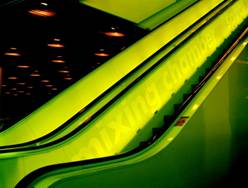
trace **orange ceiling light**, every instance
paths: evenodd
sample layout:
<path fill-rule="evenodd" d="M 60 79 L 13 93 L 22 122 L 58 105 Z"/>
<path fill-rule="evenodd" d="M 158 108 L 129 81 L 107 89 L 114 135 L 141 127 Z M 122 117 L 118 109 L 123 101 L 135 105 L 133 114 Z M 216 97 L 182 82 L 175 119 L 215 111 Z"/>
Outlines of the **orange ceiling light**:
<path fill-rule="evenodd" d="M 10 47 L 8 51 L 4 53 L 4 55 L 9 56 L 13 56 L 18 57 L 16 56 L 21 56 L 21 54 L 17 52 L 17 48 L 15 47 Z"/>
<path fill-rule="evenodd" d="M 113 37 L 120 38 L 125 36 L 125 34 L 121 32 L 115 31 L 106 31 L 108 32 L 103 32 L 103 34 L 109 37 Z"/>
<path fill-rule="evenodd" d="M 5 53 L 4 54 L 4 55 L 9 56 L 15 56 L 16 57 L 21 56 L 20 53 L 14 52 L 7 52 Z"/>
<path fill-rule="evenodd" d="M 42 83 L 49 83 L 51 81 L 47 80 L 41 80 Z"/>
<path fill-rule="evenodd" d="M 69 73 L 69 70 L 60 70 L 57 72 L 62 73 Z"/>
<path fill-rule="evenodd" d="M 28 12 L 34 16 L 43 17 L 52 17 L 56 15 L 56 12 L 52 10 L 46 9 L 32 9 L 28 11 Z"/>
<path fill-rule="evenodd" d="M 102 52 L 97 52 L 93 55 L 100 57 L 109 57 L 110 55 L 110 54 Z"/>
<path fill-rule="evenodd" d="M 30 66 L 28 65 L 18 65 L 17 68 L 26 69 L 30 68 Z"/>
<path fill-rule="evenodd" d="M 64 48 L 64 44 L 58 43 L 48 43 L 48 47 L 55 48 Z"/>
<path fill-rule="evenodd" d="M 108 57 L 111 55 L 108 53 L 106 53 L 104 49 L 100 49 L 99 52 L 94 53 L 95 56 L 102 57 Z"/>
<path fill-rule="evenodd" d="M 72 77 L 65 77 L 64 80 L 72 80 Z"/>
<path fill-rule="evenodd" d="M 55 60 L 51 60 L 51 62 L 61 64 L 65 63 L 65 61 L 63 60 L 57 59 L 53 59 Z"/>
<path fill-rule="evenodd" d="M 29 75 L 32 77 L 39 77 L 40 75 L 38 71 L 35 71 Z"/>
<path fill-rule="evenodd" d="M 56 36 L 55 38 L 51 38 L 49 43 L 48 44 L 47 43 L 48 47 L 53 48 L 64 48 L 64 44 L 60 42 L 62 41 L 61 40 L 58 36 L 58 39 Z"/>
<path fill-rule="evenodd" d="M 104 35 L 108 37 L 119 38 L 123 37 L 126 35 L 124 33 L 120 31 L 119 27 L 115 26 L 111 26 L 109 30 L 110 31 L 107 31 L 103 32 Z"/>
<path fill-rule="evenodd" d="M 11 76 L 7 78 L 10 80 L 17 80 L 18 78 L 14 76 Z"/>

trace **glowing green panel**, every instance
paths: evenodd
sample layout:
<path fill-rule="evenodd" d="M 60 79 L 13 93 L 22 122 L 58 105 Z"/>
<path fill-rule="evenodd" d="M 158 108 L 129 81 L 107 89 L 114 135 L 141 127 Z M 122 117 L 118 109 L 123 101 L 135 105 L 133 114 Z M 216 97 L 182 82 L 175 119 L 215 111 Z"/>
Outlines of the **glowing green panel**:
<path fill-rule="evenodd" d="M 149 34 L 121 53 L 116 56 L 99 68 L 82 79 L 59 95 L 13 126 L 0 134 L 0 146 L 26 142 L 40 137 L 47 134 L 58 127 L 65 122 L 75 114 L 89 104 L 93 100 L 132 70 L 139 65 L 163 46 L 174 38 L 200 18 L 220 3 L 223 1 L 221 0 L 217 0 L 209 2 L 208 0 L 202 0 L 182 13 Z"/>
<path fill-rule="evenodd" d="M 62 136 L 66 135 L 79 126 L 83 123 L 90 117 L 98 110 L 116 96 L 122 91 L 131 83 L 135 80 L 147 70 L 155 64 L 162 58 L 167 54 L 177 47 L 178 45 L 192 34 L 192 31 L 188 31 L 183 33 L 178 39 L 173 41 L 170 45 L 162 50 L 154 56 L 153 57 L 153 58 L 148 61 L 140 68 L 129 76 L 122 82 L 112 90 L 105 95 L 106 96 L 86 112 L 83 113 L 81 117 L 72 123 L 69 127 L 47 139 L 42 140 L 41 142 L 34 144 L 37 145 L 41 145 L 45 143 L 50 142 L 57 139 L 62 137 Z M 202 26 L 205 22 L 207 20 L 214 16 L 214 14 L 210 14 L 192 28 L 192 30 L 196 30 Z M 158 118 L 163 118 L 163 117 L 166 112 L 163 111 L 163 112 L 161 117 Z M 215 10 L 215 12 L 218 12 L 221 7 L 220 8 Z M 171 101 L 173 104 L 177 101 Z M 134 146 L 128 146 L 128 147 L 127 150 L 129 150 L 128 148 Z M 153 121 L 149 123 L 157 123 Z M 135 141 L 131 141 L 135 143 L 137 142 Z"/>
<path fill-rule="evenodd" d="M 189 6 L 199 0 L 186 0 L 188 1 L 181 0 L 176 1 L 176 2 L 153 15 L 145 19 L 138 23 L 138 27 L 139 26 L 146 29 L 152 29 L 158 26 L 171 18 L 181 11 Z"/>
<path fill-rule="evenodd" d="M 95 188 L 100 187 L 148 187 L 175 187 L 179 188 L 184 187 L 188 188 L 207 187 L 215 187 L 216 183 L 220 183 L 221 177 L 227 174 L 232 161 L 231 147 L 232 143 L 232 135 L 237 133 L 239 129 L 247 134 L 247 128 L 237 125 L 244 125 L 247 120 L 247 115 L 243 116 L 247 108 L 247 100 L 243 96 L 247 95 L 247 90 L 243 91 L 247 84 L 247 61 L 245 64 L 239 60 L 235 61 L 248 43 L 248 37 L 246 40 L 242 41 L 226 59 L 217 71 L 213 75 L 181 114 L 179 118 L 183 116 L 188 116 L 189 118 L 184 126 L 175 126 L 176 123 L 154 144 L 142 151 L 131 156 L 101 163 L 83 166 L 67 168 L 50 172 L 37 179 L 33 183 L 30 187 L 40 188 L 49 186 L 62 188 L 70 186 L 77 187 L 82 186 Z M 240 107 L 246 104 L 245 108 L 240 113 Z M 237 119 L 230 122 L 230 117 Z M 232 114 L 236 109 L 238 113 Z M 232 83 L 235 77 L 235 84 Z M 242 122 L 236 121 L 241 119 Z M 218 118 L 215 117 L 218 113 Z"/>
<path fill-rule="evenodd" d="M 133 22 L 138 23 L 150 16 L 152 15 L 173 3 L 177 1 L 175 0 L 152 0 L 154 1 L 146 0 L 107 0 L 103 1 L 95 0 L 81 0 L 81 2 L 85 4 L 96 8 L 115 15 L 123 18 Z"/>
<path fill-rule="evenodd" d="M 133 137 L 139 129 L 143 127 L 146 122 L 151 118 L 156 110 L 160 110 L 161 106 L 166 103 L 172 93 L 177 91 L 183 84 L 184 80 L 192 76 L 196 68 L 202 65 L 205 61 L 223 42 L 247 15 L 247 5 L 243 0 L 235 3 L 216 19 L 208 25 L 167 59 L 157 68 L 138 83 L 100 116 L 91 122 L 89 126 L 72 137 L 65 142 L 60 143 L 51 147 L 42 149 L 38 151 L 34 151 L 14 153 L 0 154 L 0 187 L 12 187 L 23 177 L 30 172 L 43 166 L 64 162 L 82 160 L 118 154 Z M 173 130 L 175 136 L 180 128 Z M 133 109 L 141 106 L 140 110 L 132 111 Z M 164 146 L 164 144 L 157 149 L 161 150 Z M 185 63 L 184 59 L 191 60 Z M 223 24 L 229 26 L 223 28 Z M 9 175 L 10 170 L 12 172 L 10 177 Z M 239 11 L 237 14 L 237 8 Z"/>
<path fill-rule="evenodd" d="M 230 18 L 233 17 L 233 12 L 238 4 L 235 4 L 229 11 L 224 13 L 217 19 L 211 23 L 184 46 L 174 53 L 157 68 L 128 91 L 123 97 L 116 101 L 113 107 L 105 111 L 97 120 L 92 123 L 92 129 L 86 129 L 83 134 L 87 135 L 87 136 L 92 142 L 85 140 L 82 141 L 83 143 L 88 142 L 91 149 L 93 151 L 92 156 L 99 156 L 112 155 L 122 151 L 137 133 L 138 131 L 143 129 L 145 125 L 149 122 L 157 111 L 160 111 L 164 104 L 166 104 L 170 99 L 173 93 L 177 93 L 180 88 L 182 87 L 186 80 L 190 79 L 197 69 L 203 65 L 206 60 L 237 26 L 241 20 L 242 20 L 246 17 L 247 13 L 244 8 L 240 8 L 241 15 L 237 16 L 230 22 Z M 82 155 L 87 153 L 87 151 L 82 151 Z M 90 139 L 90 135 L 92 135 L 94 139 Z M 224 25 L 229 25 L 225 27 Z"/>

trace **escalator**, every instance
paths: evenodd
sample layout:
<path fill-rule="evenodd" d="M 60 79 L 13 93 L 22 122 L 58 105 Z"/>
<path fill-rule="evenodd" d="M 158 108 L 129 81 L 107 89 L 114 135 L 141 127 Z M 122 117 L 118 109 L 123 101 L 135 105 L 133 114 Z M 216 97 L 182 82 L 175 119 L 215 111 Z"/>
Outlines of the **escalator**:
<path fill-rule="evenodd" d="M 134 73 L 138 68 L 140 74 L 146 70 L 167 53 L 183 41 L 177 40 L 167 46 L 165 45 L 188 27 L 217 5 L 223 1 L 212 2 L 206 9 L 206 2 L 202 1 L 187 10 L 176 16 L 175 13 L 173 18 L 153 31 L 148 35 L 109 61 L 103 66 L 97 68 L 98 72 L 93 72 L 82 79 L 62 93 L 54 98 L 46 104 L 8 129 L 1 133 L 0 140 L 1 149 L 5 149 L 27 145 L 34 145 L 44 139 L 47 139 L 55 133 L 57 134 L 60 130 L 64 130 L 70 122 L 75 120 L 75 117 L 69 118 L 73 113 L 77 116 L 84 116 L 85 121 L 86 120 L 91 117 L 92 113 L 103 106 L 109 100 L 119 93 L 124 88 L 130 83 L 138 77 L 131 75 L 126 76 L 129 81 L 123 83 L 122 80 L 114 85 L 120 85 L 119 89 L 114 89 L 117 91 L 112 91 L 112 87 L 106 91 L 103 87 L 109 87 L 124 75 L 132 70 L 132 68 Z M 108 70 L 113 71 L 107 83 L 106 76 L 104 76 L 104 84 L 100 85 L 96 85 L 100 88 L 95 87 L 82 93 L 81 90 L 87 88 L 95 82 L 97 82 L 92 80 L 103 80 L 102 75 L 108 75 Z M 171 32 L 159 40 L 163 43 L 157 43 L 151 42 L 161 37 L 161 36 L 164 31 Z M 94 97 L 92 94 L 97 92 L 93 90 L 97 90 L 103 94 Z M 184 24 L 177 25 L 185 16 L 190 18 L 184 20 Z M 182 3 L 176 3 L 177 12 L 183 9 L 178 9 Z M 192 11 L 197 12 L 193 17 L 188 16 Z M 144 50 L 144 46 L 149 44 L 151 48 Z M 127 66 L 121 62 L 132 61 Z M 151 60 L 144 61 L 144 59 L 150 57 Z M 3 84 L 3 90 L 5 90 L 6 84 Z M 111 93 L 106 97 L 105 98 L 106 93 Z M 176 26 L 177 30 L 172 29 Z M 113 72 L 118 73 L 114 76 Z M 154 53 L 156 50 L 160 50 L 158 52 Z M 61 108 L 61 112 L 57 110 Z M 47 115 L 51 113 L 51 117 Z M 140 67 L 139 64 L 143 64 Z M 138 67 L 135 70 L 134 67 Z M 8 93 L 10 91 L 4 91 Z M 56 117 L 55 121 L 53 117 Z M 150 18 L 149 20 L 154 20 Z M 81 122 L 83 121 L 81 117 Z"/>
<path fill-rule="evenodd" d="M 159 128 L 163 123 L 163 115 L 173 116 L 174 103 L 182 103 L 182 96 L 192 91 L 191 85 L 199 81 L 200 76 L 209 68 L 216 59 L 228 49 L 232 42 L 241 34 L 244 27 L 246 15 L 245 2 L 241 1 L 237 2 L 233 1 L 227 1 L 214 11 L 215 16 L 205 22 L 205 25 L 197 30 L 191 30 L 192 36 L 174 51 L 161 59 L 159 64 L 148 70 L 144 76 L 120 95 L 117 98 L 114 102 L 97 117 L 89 122 L 90 126 L 61 142 L 46 148 L 42 147 L 35 150 L 6 153 L 1 154 L 1 179 L 2 187 L 12 186 L 24 176 L 30 172 L 43 166 L 64 162 L 103 157 L 121 153 L 134 149 L 141 141 L 151 138 L 156 138 L 150 134 L 153 128 Z M 223 35 L 213 39 L 209 39 L 209 34 L 217 29 L 215 28 L 220 28 L 218 31 Z M 135 108 L 144 110 L 145 116 L 141 116 L 140 111 L 132 112 L 125 110 Z M 184 57 L 186 57 L 193 61 L 188 67 L 182 66 L 185 62 Z M 230 21 L 236 9 L 240 9 L 240 14 Z M 194 48 L 188 50 L 190 46 L 197 46 L 201 46 L 202 51 L 199 55 L 199 48 Z M 12 169 L 15 173 L 8 178 L 6 172 Z M 229 24 L 229 27 L 220 29 L 221 24 Z M 138 101 L 130 107 L 128 101 Z M 192 58 L 192 54 L 197 51 L 199 56 Z M 139 119 L 133 119 L 135 112 Z M 157 83 L 159 87 L 154 86 L 150 83 Z M 134 123 L 126 126 L 122 123 L 130 123 Z M 116 119 L 110 118 L 115 113 Z M 108 143 L 112 139 L 115 144 Z M 157 92 L 164 95 L 159 95 L 159 101 Z M 147 97 L 153 97 L 152 101 Z M 182 67 L 185 67 L 184 71 L 182 71 Z M 169 76 L 172 72 L 174 76 Z M 167 82 L 170 77 L 171 82 Z M 121 136 L 125 132 L 125 137 Z M 101 144 L 106 144 L 103 148 Z M 204 43 L 207 39 L 208 44 Z M 150 125 L 145 128 L 144 125 Z M 165 74 L 166 77 L 160 76 Z M 173 62 L 181 62 L 176 64 Z"/>
<path fill-rule="evenodd" d="M 122 25 L 117 27 L 124 28 L 128 37 L 119 44 L 112 42 L 110 44 L 118 48 L 111 50 L 116 52 L 109 54 L 113 57 L 120 49 L 123 51 L 113 58 L 108 57 L 101 57 L 96 61 L 96 57 L 86 58 L 89 62 L 85 69 L 84 64 L 81 68 L 84 73 L 79 72 L 80 67 L 77 63 L 78 59 L 86 62 L 81 56 L 77 54 L 78 49 L 68 51 L 64 50 L 67 56 L 72 57 L 69 68 L 65 66 L 66 70 L 57 68 L 57 65 L 47 66 L 51 62 L 59 64 L 64 64 L 63 56 L 59 53 L 65 53 L 61 50 L 46 49 L 49 45 L 54 47 L 58 38 L 53 35 L 60 35 L 53 30 L 45 36 L 50 36 L 44 40 L 49 43 L 44 45 L 41 38 L 40 40 L 43 47 L 32 46 L 32 39 L 27 43 L 22 52 L 24 57 L 16 51 L 21 50 L 14 47 L 7 46 L 14 43 L 22 44 L 25 37 L 29 37 L 29 32 L 33 32 L 33 25 L 28 22 L 23 24 L 29 26 L 18 34 L 14 33 L 19 29 L 13 26 L 8 27 L 19 21 L 14 20 L 18 14 L 22 15 L 21 11 L 12 13 L 8 8 L 2 7 L 6 10 L 2 12 L 4 18 L 7 15 L 11 15 L 13 23 L 6 21 L 4 23 L 9 30 L 5 30 L 1 41 L 5 41 L 2 49 L 2 62 L 7 62 L 2 65 L 3 75 L 1 86 L 1 126 L 2 132 L 0 138 L 0 145 L 4 147 L 7 146 L 15 147 L 19 144 L 35 140 L 40 140 L 49 133 L 68 124 L 67 120 L 72 121 L 74 115 L 83 111 L 103 97 L 114 84 L 144 62 L 148 58 L 192 24 L 207 13 L 210 10 L 223 1 L 214 1 L 205 9 L 206 1 L 201 1 L 194 6 L 189 8 L 193 10 L 186 11 L 179 15 L 171 14 L 172 19 L 166 23 L 157 28 L 148 35 L 129 47 L 125 46 L 131 44 L 148 32 L 143 29 L 135 27 L 132 23 L 97 12 L 86 7 L 81 9 L 85 12 L 89 11 L 89 18 L 93 14 L 99 15 L 94 19 L 104 19 L 105 25 L 103 23 L 100 29 L 100 35 L 105 33 L 107 27 L 111 27 L 112 22 L 113 23 Z M 43 72 L 45 77 L 51 77 L 55 72 L 47 72 L 48 68 L 59 72 L 59 77 L 63 76 L 64 83 L 59 83 L 59 78 L 54 77 L 50 80 L 45 78 L 36 78 L 40 76 L 39 70 Z M 34 4 L 30 7 L 20 3 L 21 8 L 19 10 L 25 10 L 27 11 L 20 19 L 28 17 L 27 12 L 31 14 L 31 7 L 40 7 L 40 5 Z M 20 74 L 21 80 L 18 80 L 16 76 L 4 74 L 10 69 L 19 74 L 19 69 L 26 69 Z M 80 46 L 80 40 L 84 40 L 85 37 L 79 40 L 80 30 L 74 34 L 75 47 Z M 42 18 L 36 18 L 40 19 L 38 23 L 38 34 L 45 31 L 39 23 L 46 24 L 47 20 Z M 192 11 L 196 11 L 195 16 L 189 18 L 182 24 L 177 24 L 183 17 L 189 15 Z M 29 82 L 26 73 L 30 75 L 37 88 L 27 84 Z M 36 69 L 25 64 L 26 61 L 37 68 L 39 60 L 43 66 Z M 179 12 L 183 10 L 181 1 L 175 4 L 179 7 L 175 12 Z M 12 1 L 14 5 L 10 3 L 6 4 L 11 8 L 16 5 L 19 6 L 18 1 Z M 49 24 L 57 23 L 61 28 L 66 27 L 66 23 L 59 24 L 58 20 Z M 42 58 L 37 56 L 43 51 L 48 54 Z M 170 32 L 164 37 L 160 39 L 164 31 Z M 96 53 L 94 49 L 91 49 L 91 53 L 101 55 L 105 53 Z M 74 7 L 68 10 L 66 15 L 70 15 Z M 68 76 L 68 71 L 74 74 L 75 78 Z M 62 11 L 67 5 L 64 5 L 56 11 Z M 161 43 L 151 42 L 158 38 L 159 38 Z M 144 50 L 144 46 L 149 44 L 151 48 Z M 61 87 L 51 85 L 51 80 Z M 104 43 L 108 39 L 100 39 L 100 43 Z M 32 111 L 45 102 L 47 102 L 33 112 Z M 38 101 L 36 105 L 29 101 Z M 74 26 L 73 32 L 79 29 Z M 9 84 L 5 84 L 6 80 L 10 80 Z M 29 52 L 38 47 L 35 52 Z M 78 81 L 70 87 L 68 86 L 76 81 Z M 28 53 L 37 55 L 27 56 Z M 127 61 L 131 63 L 126 64 L 122 63 Z M 16 37 L 3 37 L 7 35 Z M 172 29 L 177 25 L 177 30 Z M 102 63 L 108 59 L 108 63 Z M 83 78 L 81 78 L 83 74 L 87 75 Z M 72 42 L 67 44 L 73 46 Z M 69 26 L 73 25 L 68 21 Z M 41 5 L 46 6 L 46 2 Z M 41 90 L 42 86 L 46 90 Z M 3 110 L 3 106 L 8 107 Z M 186 6 L 191 5 L 193 1 Z M 98 43 L 90 41 L 89 43 Z M 56 57 L 53 60 L 54 53 Z M 28 90 L 34 90 L 33 93 Z M 10 57 L 14 55 L 18 57 Z M 62 93 L 61 91 L 66 88 Z"/>
<path fill-rule="evenodd" d="M 193 93 L 186 99 L 190 99 L 184 107 L 172 122 L 168 129 L 161 135 L 141 149 L 129 152 L 118 156 L 108 157 L 100 159 L 54 165 L 42 168 L 31 173 L 20 182 L 17 187 L 69 187 L 67 186 L 92 188 L 99 187 L 173 187 L 177 188 L 184 187 L 240 187 L 244 185 L 246 174 L 242 171 L 237 170 L 237 166 L 244 170 L 248 165 L 246 158 L 248 146 L 246 140 L 248 132 L 247 121 L 247 94 L 248 34 L 248 28 L 246 28 L 242 34 L 236 40 L 232 41 L 231 47 L 223 55 L 218 57 L 217 63 L 195 88 Z"/>
<path fill-rule="evenodd" d="M 1 145 L 8 145 L 12 143 L 17 143 L 21 140 L 27 140 L 44 135 L 55 129 L 92 101 L 94 97 L 90 97 L 79 95 L 82 91 L 81 84 L 87 79 L 91 84 L 95 83 L 89 78 L 97 67 L 99 71 L 107 71 L 101 65 L 115 55 L 145 35 L 147 32 L 126 21 L 83 6 L 80 6 L 76 3 L 61 3 L 53 1 L 54 4 L 38 3 L 31 1 L 22 1 L 19 3 L 9 4 L 1 8 L 2 27 L 1 34 L 1 126 L 2 131 L 1 136 Z M 105 36 L 105 33 L 114 26 L 119 27 L 124 36 L 118 39 Z M 95 97 L 105 91 L 99 87 L 104 87 L 104 83 L 100 86 L 95 85 L 95 90 L 99 89 L 99 93 Z M 87 23 L 93 13 L 95 19 L 91 23 Z M 79 22 L 88 25 L 88 29 L 82 28 Z M 96 21 L 101 22 L 98 27 L 94 26 Z M 90 88 L 85 93 L 92 93 Z M 103 50 L 109 50 L 105 53 Z M 65 30 L 66 27 L 71 28 Z M 87 84 L 83 85 L 87 88 Z"/>

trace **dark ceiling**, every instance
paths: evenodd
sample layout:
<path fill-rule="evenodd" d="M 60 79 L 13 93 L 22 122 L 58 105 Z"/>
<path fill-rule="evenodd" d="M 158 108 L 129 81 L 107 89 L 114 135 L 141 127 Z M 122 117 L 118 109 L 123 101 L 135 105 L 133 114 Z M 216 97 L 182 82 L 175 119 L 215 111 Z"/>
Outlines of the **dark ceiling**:
<path fill-rule="evenodd" d="M 1 26 L 0 33 L 0 91 L 1 97 L 0 126 L 5 129 L 31 112 L 43 104 L 73 83 L 81 78 L 136 41 L 147 33 L 133 24 L 127 21 L 81 4 L 76 1 L 63 1 L 59 0 L 43 1 L 26 0 L 0 7 L 0 22 Z"/>

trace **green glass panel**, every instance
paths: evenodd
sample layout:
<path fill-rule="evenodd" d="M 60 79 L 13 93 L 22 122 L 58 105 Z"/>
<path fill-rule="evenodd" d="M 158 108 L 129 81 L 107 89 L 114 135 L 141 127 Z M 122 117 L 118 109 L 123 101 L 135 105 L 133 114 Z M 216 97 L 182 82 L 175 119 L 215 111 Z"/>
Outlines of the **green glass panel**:
<path fill-rule="evenodd" d="M 117 0 L 119 1 L 113 0 L 98 1 L 96 0 L 81 0 L 81 2 L 88 5 L 107 12 L 123 18 L 133 22 L 138 23 L 150 16 L 163 9 L 163 8 L 168 6 L 177 1 L 175 0 L 157 0 L 153 1 L 147 0 Z"/>

